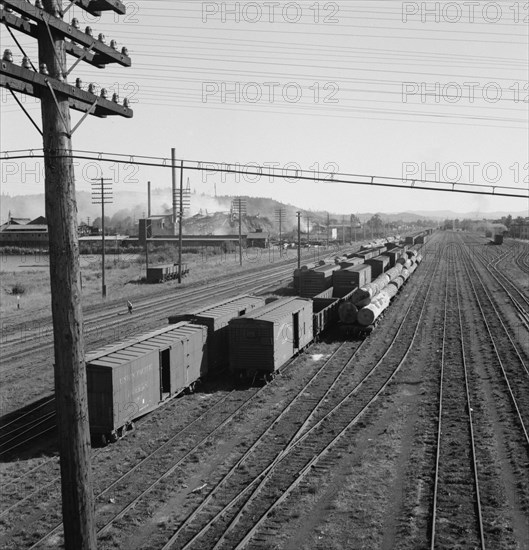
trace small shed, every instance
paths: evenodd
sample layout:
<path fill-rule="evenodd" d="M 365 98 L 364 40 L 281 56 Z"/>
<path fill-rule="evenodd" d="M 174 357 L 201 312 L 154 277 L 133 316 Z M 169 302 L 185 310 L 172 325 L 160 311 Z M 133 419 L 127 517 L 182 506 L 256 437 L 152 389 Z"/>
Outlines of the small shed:
<path fill-rule="evenodd" d="M 257 373 L 272 373 L 277 370 L 299 351 L 311 342 L 313 335 L 313 307 L 312 300 L 296 297 L 280 299 L 231 321 L 229 325 L 230 359 L 230 369 L 233 373 L 249 375 Z"/>
<path fill-rule="evenodd" d="M 244 315 L 252 310 L 265 305 L 265 298 L 249 295 L 242 295 L 216 304 L 198 309 L 190 313 L 172 315 L 169 318 L 169 324 L 184 321 L 189 321 L 195 324 L 203 325 L 208 328 L 208 362 L 210 372 L 217 372 L 221 369 L 228 366 L 229 362 L 229 345 L 228 324 L 230 320 Z"/>
<path fill-rule="evenodd" d="M 270 239 L 270 234 L 261 230 L 257 230 L 254 232 L 248 233 L 246 240 L 247 246 L 248 247 L 268 248 Z"/>

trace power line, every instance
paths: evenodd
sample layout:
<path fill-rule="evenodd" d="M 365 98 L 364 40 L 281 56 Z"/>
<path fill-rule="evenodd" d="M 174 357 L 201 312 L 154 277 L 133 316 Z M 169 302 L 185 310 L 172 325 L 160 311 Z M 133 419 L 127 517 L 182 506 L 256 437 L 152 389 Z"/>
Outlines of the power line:
<path fill-rule="evenodd" d="M 213 161 L 182 159 L 176 160 L 174 165 L 167 157 L 155 157 L 142 155 L 87 151 L 68 151 L 71 159 L 89 160 L 166 168 L 172 168 L 177 165 L 186 170 L 191 170 L 201 172 L 208 172 L 236 174 L 293 180 L 310 181 L 324 183 L 338 183 L 354 185 L 365 185 L 377 187 L 384 187 L 449 192 L 510 197 L 529 199 L 529 189 L 524 189 L 517 187 L 492 184 L 478 184 L 466 182 L 444 181 L 421 178 L 406 179 L 396 177 L 347 173 L 318 172 L 311 170 L 301 170 L 248 165 Z M 29 154 L 20 155 L 24 150 L 0 152 L 4 159 L 12 160 L 34 158 L 44 158 L 43 154 L 35 154 L 33 150 L 28 150 Z"/>

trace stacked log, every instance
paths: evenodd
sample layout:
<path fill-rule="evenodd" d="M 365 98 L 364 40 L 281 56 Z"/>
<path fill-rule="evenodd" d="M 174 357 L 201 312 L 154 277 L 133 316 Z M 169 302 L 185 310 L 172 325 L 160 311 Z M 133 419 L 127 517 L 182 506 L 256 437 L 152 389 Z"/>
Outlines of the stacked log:
<path fill-rule="evenodd" d="M 386 293 L 381 293 L 373 299 L 370 304 L 357 311 L 357 321 L 360 325 L 365 326 L 371 325 L 390 304 L 390 299 Z"/>
<path fill-rule="evenodd" d="M 341 322 L 347 324 L 351 324 L 355 322 L 357 318 L 357 314 L 358 310 L 357 310 L 356 306 L 349 301 L 344 301 L 346 302 L 341 303 L 338 309 L 339 318 Z"/>

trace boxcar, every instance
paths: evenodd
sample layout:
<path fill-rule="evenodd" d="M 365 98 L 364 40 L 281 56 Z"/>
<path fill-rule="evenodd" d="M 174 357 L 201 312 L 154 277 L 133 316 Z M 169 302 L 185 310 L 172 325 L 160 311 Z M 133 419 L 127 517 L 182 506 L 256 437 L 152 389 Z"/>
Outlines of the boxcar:
<path fill-rule="evenodd" d="M 333 272 L 339 270 L 341 266 L 334 264 L 327 264 L 312 269 L 301 271 L 299 274 L 299 294 L 303 297 L 312 297 L 322 292 L 332 286 L 332 282 Z"/>
<path fill-rule="evenodd" d="M 162 402 L 177 395 L 187 388 L 192 387 L 207 371 L 206 343 L 207 335 L 207 328 L 184 322 L 129 339 L 117 345 L 107 346 L 87 355 L 86 361 L 90 430 L 92 435 L 100 438 L 103 443 L 116 440 L 135 419 L 157 408 Z"/>
<path fill-rule="evenodd" d="M 366 260 L 366 264 L 371 265 L 371 277 L 376 278 L 387 270 L 390 266 L 390 258 L 384 255 Z"/>
<path fill-rule="evenodd" d="M 214 374 L 229 365 L 229 344 L 228 325 L 229 321 L 245 314 L 254 309 L 265 305 L 265 298 L 249 295 L 242 295 L 213 305 L 204 307 L 190 313 L 182 314 L 177 314 L 169 317 L 169 324 L 182 321 L 189 321 L 194 324 L 205 325 L 208 329 L 208 339 L 207 346 L 209 371 Z"/>
<path fill-rule="evenodd" d="M 263 307 L 256 309 L 241 317 L 231 320 L 229 324 L 230 360 L 230 369 L 233 374 L 243 377 L 260 374 L 267 375 L 272 375 L 291 358 L 311 342 L 313 338 L 313 307 L 312 300 L 296 297 L 280 299 Z"/>
<path fill-rule="evenodd" d="M 371 281 L 371 266 L 366 264 L 362 264 L 340 270 L 333 273 L 333 279 L 334 295 L 338 297 L 342 297 L 351 292 L 355 288 L 363 285 Z"/>
<path fill-rule="evenodd" d="M 384 253 L 384 256 L 387 256 L 389 259 L 389 266 L 393 268 L 396 264 L 398 259 L 402 257 L 405 253 L 404 249 L 400 247 L 396 247 Z"/>

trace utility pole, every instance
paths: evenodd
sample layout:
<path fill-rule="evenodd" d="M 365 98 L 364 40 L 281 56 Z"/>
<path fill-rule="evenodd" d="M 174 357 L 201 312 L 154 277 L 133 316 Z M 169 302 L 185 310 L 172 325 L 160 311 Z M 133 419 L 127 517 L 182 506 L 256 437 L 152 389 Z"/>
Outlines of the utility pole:
<path fill-rule="evenodd" d="M 352 242 L 353 234 L 353 216 L 354 215 L 350 214 L 350 237 L 349 241 L 351 245 Z"/>
<path fill-rule="evenodd" d="M 76 18 L 71 24 L 63 19 L 71 4 L 64 10 L 62 0 L 44 0 L 36 6 L 24 0 L 3 0 L 0 9 L 0 20 L 8 27 L 38 40 L 39 58 L 33 62 L 17 42 L 23 56 L 22 62 L 13 63 L 14 57 L 10 50 L 5 50 L 0 67 L 0 87 L 7 88 L 34 127 L 42 135 L 45 167 L 45 192 L 46 214 L 49 233 L 49 251 L 52 316 L 54 331 L 54 376 L 61 477 L 62 508 L 65 550 L 96 550 L 95 509 L 91 480 L 90 443 L 87 398 L 87 382 L 84 353 L 83 324 L 75 184 L 71 137 L 88 115 L 100 116 L 118 115 L 130 118 L 133 114 L 126 103 L 119 105 L 117 93 L 110 101 L 104 88 L 99 96 L 93 93 L 93 86 L 85 91 L 79 78 L 73 87 L 66 80 L 76 63 L 68 70 L 66 62 L 69 55 L 98 67 L 115 62 L 123 66 L 131 66 L 126 48 L 119 52 L 115 42 L 109 46 L 105 44 L 103 33 L 97 41 L 88 30 L 81 32 Z M 96 2 L 79 2 L 76 8 L 85 10 L 99 17 L 102 11 L 112 10 L 119 14 L 127 13 L 124 4 L 118 0 L 100 0 Z M 41 129 L 14 92 L 36 97 L 41 100 Z M 85 113 L 79 122 L 71 129 L 70 108 Z"/>
<path fill-rule="evenodd" d="M 346 245 L 345 244 L 345 217 L 346 216 L 342 215 L 342 246 Z"/>
<path fill-rule="evenodd" d="M 240 266 L 242 266 L 242 217 L 247 211 L 247 201 L 240 196 L 232 200 L 231 209 L 233 213 L 237 212 L 238 217 L 239 235 L 239 254 Z"/>
<path fill-rule="evenodd" d="M 151 182 L 149 181 L 147 182 L 148 192 L 148 210 L 147 214 L 150 219 L 151 215 Z"/>
<path fill-rule="evenodd" d="M 301 212 L 298 211 L 296 215 L 297 215 L 297 258 L 298 270 L 301 266 Z"/>
<path fill-rule="evenodd" d="M 310 243 L 310 218 L 307 214 L 307 245 L 311 244 Z"/>
<path fill-rule="evenodd" d="M 175 148 L 171 148 L 171 157 L 172 189 L 172 211 L 173 231 L 173 235 L 176 236 L 177 209 L 176 198 L 176 165 L 175 152 Z"/>
<path fill-rule="evenodd" d="M 276 212 L 276 217 L 279 223 L 279 254 L 281 259 L 282 253 L 282 223 L 284 210 L 280 207 L 280 208 L 276 209 L 275 214 Z"/>
<path fill-rule="evenodd" d="M 179 201 L 179 245 L 178 262 L 179 266 L 178 271 L 178 283 L 181 284 L 182 280 L 182 236 L 183 230 L 182 226 L 183 222 L 183 211 L 184 207 L 183 200 L 183 185 L 184 169 L 183 160 L 181 160 L 180 165 L 180 178 Z"/>
<path fill-rule="evenodd" d="M 327 241 L 326 245 L 328 249 L 329 246 L 330 236 L 330 217 L 328 212 L 327 214 Z"/>
<path fill-rule="evenodd" d="M 98 178 L 93 180 L 92 187 L 92 204 L 101 204 L 102 234 L 102 297 L 106 298 L 105 270 L 105 214 L 104 207 L 105 203 L 110 203 L 112 200 L 112 196 L 111 183 L 104 183 L 111 181 L 111 178 Z"/>
<path fill-rule="evenodd" d="M 238 197 L 238 201 L 239 221 L 239 252 L 240 266 L 242 266 L 242 220 L 241 197 Z"/>

